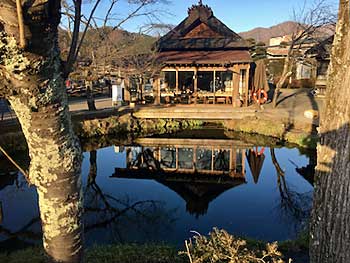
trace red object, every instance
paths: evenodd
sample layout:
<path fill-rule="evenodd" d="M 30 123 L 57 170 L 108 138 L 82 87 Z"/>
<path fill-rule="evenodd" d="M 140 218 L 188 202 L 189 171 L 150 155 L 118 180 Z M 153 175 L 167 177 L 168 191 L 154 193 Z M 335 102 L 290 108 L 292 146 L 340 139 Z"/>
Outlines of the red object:
<path fill-rule="evenodd" d="M 262 147 L 259 152 L 258 146 L 257 148 L 256 146 L 254 150 L 253 148 L 253 151 L 256 156 L 263 155 L 265 150 L 265 147 Z"/>
<path fill-rule="evenodd" d="M 264 90 L 258 89 L 257 91 L 253 93 L 253 100 L 260 104 L 264 104 L 267 101 L 268 97 L 267 92 Z"/>
<path fill-rule="evenodd" d="M 68 78 L 66 81 L 66 86 L 67 88 L 71 86 L 71 82 Z"/>

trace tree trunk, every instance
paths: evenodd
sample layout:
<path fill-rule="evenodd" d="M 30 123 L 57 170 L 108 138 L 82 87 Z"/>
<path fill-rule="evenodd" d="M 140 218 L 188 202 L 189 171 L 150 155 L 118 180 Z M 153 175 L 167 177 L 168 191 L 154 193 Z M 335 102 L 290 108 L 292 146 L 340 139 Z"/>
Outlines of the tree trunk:
<path fill-rule="evenodd" d="M 283 71 L 280 79 L 276 85 L 276 88 L 274 92 L 273 101 L 272 99 L 273 108 L 276 108 L 277 104 L 278 97 L 281 89 L 285 83 L 288 78 L 292 75 L 291 68 L 292 68 L 290 55 L 287 55 L 289 56 L 285 59 Z"/>
<path fill-rule="evenodd" d="M 88 109 L 90 111 L 95 111 L 98 109 L 96 109 L 94 97 L 92 85 L 93 85 L 92 81 L 88 81 L 86 87 L 86 94 Z"/>
<path fill-rule="evenodd" d="M 350 182 L 349 178 L 350 172 L 350 133 L 349 129 L 350 115 L 350 21 L 349 17 L 350 13 L 349 0 L 341 0 L 339 16 L 332 53 L 328 79 L 327 91 L 326 108 L 320 126 L 321 140 L 318 146 L 318 164 L 316 169 L 316 173 L 314 203 L 311 226 L 311 237 L 310 250 L 311 262 L 316 263 L 328 263 L 333 262 L 342 263 L 349 262 L 350 254 Z"/>
<path fill-rule="evenodd" d="M 60 0 L 44 0 L 39 3 L 31 1 L 22 1 L 25 32 L 28 44 L 24 50 L 19 46 L 18 24 L 16 17 L 16 6 L 14 1 L 9 0 L 0 2 L 0 95 L 8 98 L 19 119 L 29 147 L 29 154 L 31 159 L 29 177 L 30 182 L 36 186 L 39 198 L 40 215 L 42 222 L 44 247 L 51 261 L 58 262 L 80 262 L 82 258 L 82 235 L 83 231 L 82 222 L 82 190 L 80 174 L 82 157 L 80 145 L 73 131 L 68 106 L 67 96 L 65 92 L 58 42 L 57 26 L 60 20 Z"/>

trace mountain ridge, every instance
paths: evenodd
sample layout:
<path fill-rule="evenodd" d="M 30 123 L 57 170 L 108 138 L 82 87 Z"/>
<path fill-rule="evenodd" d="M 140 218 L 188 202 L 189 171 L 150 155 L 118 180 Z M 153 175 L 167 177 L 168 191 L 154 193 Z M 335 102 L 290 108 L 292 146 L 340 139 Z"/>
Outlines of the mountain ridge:
<path fill-rule="evenodd" d="M 248 31 L 240 32 L 239 35 L 245 39 L 252 38 L 253 38 L 257 41 L 255 42 L 263 42 L 268 45 L 270 38 L 286 35 L 290 34 L 294 32 L 297 26 L 297 23 L 292 21 L 286 21 L 275 25 L 274 25 L 270 27 L 257 27 L 253 29 Z"/>

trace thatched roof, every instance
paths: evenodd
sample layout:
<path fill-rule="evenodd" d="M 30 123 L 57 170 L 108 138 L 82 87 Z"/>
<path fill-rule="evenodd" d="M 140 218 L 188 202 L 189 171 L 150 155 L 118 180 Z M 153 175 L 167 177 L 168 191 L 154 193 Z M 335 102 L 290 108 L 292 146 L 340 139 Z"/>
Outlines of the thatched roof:
<path fill-rule="evenodd" d="M 247 43 L 236 33 L 230 29 L 218 19 L 214 15 L 212 9 L 206 5 L 200 3 L 197 5 L 193 5 L 188 11 L 188 17 L 172 30 L 158 41 L 157 44 L 158 51 L 167 51 L 171 50 L 173 51 L 190 50 L 226 50 L 239 49 L 248 50 Z"/>
<path fill-rule="evenodd" d="M 233 188 L 246 183 L 245 179 L 239 173 L 232 177 L 223 174 L 219 175 L 215 174 L 186 173 L 182 173 L 175 171 L 172 172 L 159 170 L 159 171 L 150 170 L 146 168 L 134 169 L 115 168 L 115 173 L 111 176 L 114 178 L 148 179 L 150 180 L 154 180 L 166 186 L 183 198 L 186 202 L 186 209 L 189 213 L 198 217 L 207 213 L 210 202 L 226 191 Z"/>

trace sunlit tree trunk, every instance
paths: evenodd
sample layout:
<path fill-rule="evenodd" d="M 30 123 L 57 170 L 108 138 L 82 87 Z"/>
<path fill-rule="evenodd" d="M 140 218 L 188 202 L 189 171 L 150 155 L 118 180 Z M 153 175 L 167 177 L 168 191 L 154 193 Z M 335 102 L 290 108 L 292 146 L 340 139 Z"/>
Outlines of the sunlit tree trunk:
<path fill-rule="evenodd" d="M 96 111 L 95 100 L 94 101 L 93 86 L 92 81 L 88 81 L 90 82 L 87 82 L 86 91 L 87 103 L 89 112 L 90 111 Z"/>
<path fill-rule="evenodd" d="M 292 45 L 289 49 L 289 53 L 287 57 L 288 58 L 285 58 L 283 70 L 281 77 L 277 83 L 276 86 L 273 97 L 272 103 L 274 108 L 277 106 L 277 102 L 280 91 L 286 82 L 288 78 L 292 75 L 292 69 L 293 65 L 292 63 L 291 54 L 293 47 Z"/>
<path fill-rule="evenodd" d="M 64 262 L 80 262 L 82 257 L 82 200 L 80 172 L 82 159 L 80 145 L 73 131 L 71 120 L 68 110 L 67 96 L 65 92 L 59 49 L 57 43 L 57 29 L 60 19 L 60 0 L 22 1 L 25 38 L 26 45 L 24 50 L 19 44 L 18 23 L 15 0 L 0 1 L 0 95 L 8 98 L 18 117 L 28 144 L 31 161 L 29 176 L 30 182 L 36 186 L 39 198 L 40 215 L 42 222 L 44 247 L 51 261 Z"/>
<path fill-rule="evenodd" d="M 318 147 L 318 164 L 316 170 L 316 175 L 314 201 L 313 213 L 311 225 L 311 241 L 310 248 L 311 262 L 316 263 L 342 263 L 349 262 L 350 256 L 350 159 L 350 132 L 349 128 L 350 116 L 350 18 L 349 20 L 350 11 L 349 0 L 340 0 L 340 8 L 338 21 L 332 53 L 328 79 L 326 108 L 320 125 L 321 141 Z"/>

